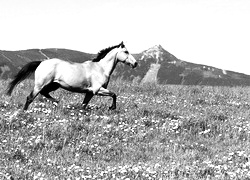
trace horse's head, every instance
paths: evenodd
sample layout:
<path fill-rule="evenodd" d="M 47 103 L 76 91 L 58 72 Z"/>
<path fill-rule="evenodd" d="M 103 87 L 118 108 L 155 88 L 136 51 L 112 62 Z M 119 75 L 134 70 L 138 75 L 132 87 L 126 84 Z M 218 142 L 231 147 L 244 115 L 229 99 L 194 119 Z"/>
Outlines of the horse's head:
<path fill-rule="evenodd" d="M 129 65 L 133 68 L 135 68 L 138 64 L 134 57 L 130 54 L 123 43 L 123 42 L 119 45 L 119 49 L 116 56 L 117 60 L 124 63 Z"/>

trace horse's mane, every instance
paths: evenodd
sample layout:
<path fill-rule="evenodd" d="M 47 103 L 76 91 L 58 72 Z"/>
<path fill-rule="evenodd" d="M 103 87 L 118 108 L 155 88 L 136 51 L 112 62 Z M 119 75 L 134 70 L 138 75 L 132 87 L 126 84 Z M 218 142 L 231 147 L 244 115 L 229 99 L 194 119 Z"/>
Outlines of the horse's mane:
<path fill-rule="evenodd" d="M 99 52 L 96 57 L 91 61 L 95 62 L 98 62 L 102 59 L 112 50 L 119 47 L 120 46 L 125 47 L 123 43 L 124 42 L 120 43 L 121 44 L 117 45 L 110 47 L 104 49 L 100 51 Z"/>

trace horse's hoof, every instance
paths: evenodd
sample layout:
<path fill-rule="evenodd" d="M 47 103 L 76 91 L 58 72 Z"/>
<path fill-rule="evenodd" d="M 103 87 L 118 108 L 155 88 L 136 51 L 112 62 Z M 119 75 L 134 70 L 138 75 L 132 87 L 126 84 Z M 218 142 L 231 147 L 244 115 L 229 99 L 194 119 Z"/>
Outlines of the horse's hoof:
<path fill-rule="evenodd" d="M 117 108 L 115 106 L 111 106 L 110 108 L 109 106 L 109 110 L 115 110 Z"/>
<path fill-rule="evenodd" d="M 83 106 L 81 109 L 86 112 L 90 111 L 92 109 L 88 106 Z"/>

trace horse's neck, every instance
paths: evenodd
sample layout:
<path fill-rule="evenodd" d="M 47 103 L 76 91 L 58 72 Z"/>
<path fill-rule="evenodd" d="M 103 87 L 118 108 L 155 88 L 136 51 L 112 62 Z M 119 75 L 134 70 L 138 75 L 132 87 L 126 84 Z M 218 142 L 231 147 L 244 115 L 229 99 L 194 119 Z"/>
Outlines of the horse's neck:
<path fill-rule="evenodd" d="M 110 76 L 115 68 L 117 63 L 116 56 L 117 53 L 112 53 L 109 55 L 107 55 L 102 59 L 98 62 L 103 69 L 104 69 L 104 73 L 106 76 Z"/>

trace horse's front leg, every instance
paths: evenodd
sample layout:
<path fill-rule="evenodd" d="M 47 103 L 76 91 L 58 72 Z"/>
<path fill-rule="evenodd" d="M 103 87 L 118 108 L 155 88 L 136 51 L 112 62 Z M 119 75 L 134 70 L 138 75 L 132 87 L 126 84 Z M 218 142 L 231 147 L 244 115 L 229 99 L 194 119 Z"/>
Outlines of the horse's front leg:
<path fill-rule="evenodd" d="M 97 93 L 97 95 L 102 96 L 108 96 L 112 97 L 113 101 L 111 107 L 110 105 L 109 109 L 112 110 L 116 109 L 116 96 L 117 98 L 116 94 L 110 91 L 109 90 L 102 87 L 101 87 Z"/>
<path fill-rule="evenodd" d="M 83 104 L 83 109 L 87 109 L 86 108 L 89 102 L 92 98 L 94 96 L 93 92 L 87 92 L 85 95 L 84 102 L 83 100 L 82 106 Z"/>

